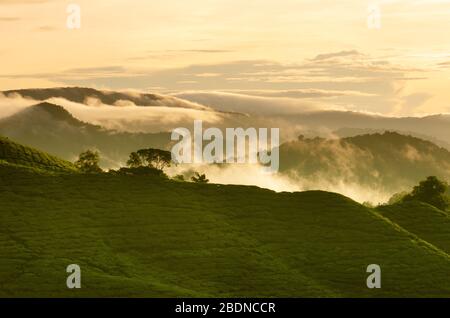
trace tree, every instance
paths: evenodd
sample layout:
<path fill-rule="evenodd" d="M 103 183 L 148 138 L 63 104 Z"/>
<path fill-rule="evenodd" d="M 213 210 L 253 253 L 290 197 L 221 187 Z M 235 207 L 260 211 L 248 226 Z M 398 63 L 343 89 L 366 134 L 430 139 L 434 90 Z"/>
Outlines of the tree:
<path fill-rule="evenodd" d="M 127 162 L 127 166 L 131 168 L 137 168 L 143 166 L 143 164 L 140 156 L 136 152 L 132 152 L 129 157 L 129 159 Z"/>
<path fill-rule="evenodd" d="M 185 180 L 185 179 L 184 175 L 180 174 L 179 174 L 177 175 L 173 178 L 173 179 L 177 181 L 184 182 Z"/>
<path fill-rule="evenodd" d="M 100 157 L 98 152 L 96 151 L 86 150 L 88 151 L 83 152 L 79 155 L 79 159 L 74 163 L 77 168 L 86 173 L 100 173 L 103 171 L 102 170 L 99 166 Z"/>
<path fill-rule="evenodd" d="M 197 172 L 195 172 L 194 176 L 191 177 L 191 180 L 196 183 L 208 183 L 209 181 L 206 177 L 206 175 L 205 174 L 201 174 Z"/>
<path fill-rule="evenodd" d="M 445 182 L 441 181 L 435 176 L 429 176 L 426 180 L 419 183 L 419 185 L 414 187 L 412 192 L 406 196 L 405 195 L 404 201 L 419 201 L 427 203 L 434 206 L 439 209 L 446 210 L 449 206 L 449 202 L 446 193 L 448 186 Z"/>
<path fill-rule="evenodd" d="M 172 157 L 171 152 L 163 150 L 149 148 L 151 149 L 147 149 L 138 151 L 138 155 L 140 151 L 142 151 L 141 152 L 149 166 L 160 170 L 164 170 L 164 168 L 169 167 L 171 164 Z"/>
<path fill-rule="evenodd" d="M 131 153 L 128 162 L 127 160 L 127 165 L 131 168 L 135 168 L 145 166 L 155 168 L 159 170 L 163 170 L 171 165 L 171 152 L 163 150 L 150 148 L 148 149 L 142 149 L 135 152 Z"/>
<path fill-rule="evenodd" d="M 389 205 L 393 205 L 401 202 L 404 201 L 405 197 L 409 195 L 409 193 L 405 191 L 401 191 L 403 192 L 396 193 L 393 195 L 391 197 L 387 203 Z"/>

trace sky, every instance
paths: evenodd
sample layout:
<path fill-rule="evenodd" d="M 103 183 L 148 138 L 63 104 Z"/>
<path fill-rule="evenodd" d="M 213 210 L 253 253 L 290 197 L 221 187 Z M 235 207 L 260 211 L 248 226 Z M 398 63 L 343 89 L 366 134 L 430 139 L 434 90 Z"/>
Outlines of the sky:
<path fill-rule="evenodd" d="M 183 94 L 207 91 L 260 97 L 305 99 L 350 110 L 378 113 L 391 116 L 421 115 L 450 112 L 450 0 L 244 0 L 80 0 L 71 2 L 60 0 L 0 0 L 0 90 L 23 88 L 63 86 L 87 86 L 106 89 L 132 89 Z M 67 22 L 73 21 L 74 11 L 67 11 L 70 3 L 80 7 L 80 28 L 69 28 Z"/>

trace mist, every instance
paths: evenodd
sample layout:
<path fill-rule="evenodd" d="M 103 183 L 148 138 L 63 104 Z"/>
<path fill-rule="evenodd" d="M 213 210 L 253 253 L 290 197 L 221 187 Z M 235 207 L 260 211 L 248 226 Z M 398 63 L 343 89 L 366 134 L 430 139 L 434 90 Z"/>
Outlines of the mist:
<path fill-rule="evenodd" d="M 11 94 L 6 96 L 0 91 L 0 118 L 8 117 L 20 111 L 25 109 L 29 106 L 33 105 L 38 102 L 29 98 L 25 98 L 18 94 Z"/>
<path fill-rule="evenodd" d="M 181 165 L 168 168 L 166 172 L 172 177 L 181 174 L 188 181 L 195 171 L 205 175 L 211 181 L 209 183 L 243 185 L 256 186 L 278 192 L 286 192 L 311 191 L 318 190 L 338 193 L 348 197 L 360 203 L 369 202 L 375 204 L 386 203 L 393 194 L 378 187 L 363 186 L 355 181 L 330 180 L 327 176 L 308 178 L 296 178 L 280 173 L 268 173 L 261 165 L 255 164 L 230 164 L 228 165 Z"/>
<path fill-rule="evenodd" d="M 214 105 L 205 106 L 195 103 L 195 107 L 156 106 L 140 106 L 128 100 L 121 100 L 112 105 L 102 103 L 99 99 L 87 97 L 83 103 L 78 103 L 59 97 L 46 99 L 46 101 L 63 107 L 79 120 L 118 131 L 137 132 L 153 132 L 170 131 L 178 127 L 192 128 L 194 120 L 199 119 L 204 121 L 205 128 L 212 126 L 220 128 L 229 127 L 281 127 L 281 142 L 296 138 L 300 134 L 307 134 L 312 126 L 295 123 L 290 115 L 280 116 L 266 116 L 262 113 L 251 116 L 231 113 L 225 113 L 212 110 L 212 108 L 221 108 Z M 282 172 L 270 175 L 261 167 L 257 165 L 243 165 L 180 167 L 172 168 L 167 172 L 171 175 L 192 173 L 193 170 L 205 173 L 212 183 L 252 185 L 277 191 L 293 191 L 320 190 L 340 193 L 359 202 L 368 201 L 374 203 L 386 202 L 393 193 L 392 189 L 386 189 L 378 184 L 363 184 L 353 173 L 357 171 L 364 171 L 370 174 L 370 168 L 360 166 L 370 162 L 371 158 L 351 148 L 336 147 L 337 143 L 330 151 L 330 156 L 339 157 L 339 171 L 344 174 L 336 175 L 333 170 L 326 169 L 313 175 L 301 175 Z M 6 117 L 25 109 L 40 102 L 29 98 L 25 98 L 16 93 L 6 96 L 0 93 L 0 117 Z M 108 164 L 104 168 L 112 168 L 116 169 L 124 165 L 127 159 L 125 155 L 119 162 L 111 158 L 104 158 Z M 325 125 L 315 125 L 316 132 L 331 138 L 336 138 L 330 128 Z M 416 160 L 424 155 L 409 147 L 405 153 L 405 159 Z M 280 101 L 284 99 L 264 99 L 262 110 L 275 100 Z M 257 98 L 254 105 L 250 103 L 248 110 L 254 111 L 256 106 L 260 100 Z M 319 150 L 324 146 L 319 145 L 317 149 L 317 160 L 327 160 L 320 156 Z M 291 104 L 284 111 L 297 111 L 296 107 L 292 108 Z M 333 167 L 334 162 L 330 162 L 325 166 Z M 172 102 L 178 100 L 173 98 L 167 98 Z M 233 94 L 233 98 L 240 98 L 240 96 Z M 232 111 L 228 107 L 221 110 Z M 138 96 L 142 93 L 129 93 Z M 75 158 L 64 158 L 71 161 Z M 224 94 L 227 98 L 231 96 Z"/>
<path fill-rule="evenodd" d="M 193 102 L 202 104 L 217 110 L 228 112 L 235 112 L 247 114 L 266 115 L 270 115 L 302 114 L 300 113 L 322 110 L 335 110 L 339 109 L 336 105 L 321 103 L 310 100 L 303 100 L 295 98 L 282 97 L 253 96 L 244 94 L 225 92 L 195 92 L 184 92 L 176 93 L 172 95 Z"/>
<path fill-rule="evenodd" d="M 122 131 L 135 132 L 152 132 L 169 131 L 179 127 L 191 127 L 194 120 L 199 119 L 211 124 L 222 121 L 220 114 L 213 111 L 184 108 L 180 108 L 165 106 L 155 106 L 147 107 L 129 104 L 125 107 L 113 106 L 100 103 L 98 100 L 94 103 L 91 99 L 91 106 L 72 102 L 61 98 L 49 98 L 48 102 L 62 106 L 71 113 L 75 117 L 83 121 L 103 126 L 104 128 Z"/>

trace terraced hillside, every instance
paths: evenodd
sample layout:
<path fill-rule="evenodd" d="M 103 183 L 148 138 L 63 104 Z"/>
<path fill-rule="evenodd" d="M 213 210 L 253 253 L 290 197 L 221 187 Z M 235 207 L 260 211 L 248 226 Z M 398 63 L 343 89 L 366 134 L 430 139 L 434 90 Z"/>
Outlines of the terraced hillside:
<path fill-rule="evenodd" d="M 63 171 L 72 172 L 76 170 L 75 166 L 69 162 L 50 155 L 46 153 L 14 142 L 4 137 L 0 136 L 0 165 L 13 165 L 24 166 L 28 168 L 41 169 L 49 171 Z"/>
<path fill-rule="evenodd" d="M 442 211 L 424 203 L 405 202 L 389 206 L 384 206 L 379 208 L 380 213 L 394 222 L 398 224 L 412 233 L 426 240 L 435 246 L 449 254 L 450 252 L 450 215 L 446 212 Z"/>
<path fill-rule="evenodd" d="M 414 202 L 407 206 L 392 206 L 389 211 L 370 209 L 338 194 L 315 191 L 299 193 L 277 193 L 255 187 L 184 183 L 155 177 L 123 175 L 44 174 L 11 166 L 0 166 L 0 296 L 12 297 L 37 296 L 63 297 L 100 296 L 160 297 L 169 296 L 217 296 L 352 297 L 415 297 L 450 297 L 450 260 L 444 240 L 430 233 L 448 231 L 448 225 L 431 222 L 425 225 L 416 214 L 431 215 L 438 213 L 433 207 Z M 66 288 L 66 267 L 70 264 L 80 264 L 82 273 L 82 289 L 70 290 Z M 366 269 L 369 264 L 379 264 L 382 269 L 382 288 L 371 290 L 366 287 Z"/>

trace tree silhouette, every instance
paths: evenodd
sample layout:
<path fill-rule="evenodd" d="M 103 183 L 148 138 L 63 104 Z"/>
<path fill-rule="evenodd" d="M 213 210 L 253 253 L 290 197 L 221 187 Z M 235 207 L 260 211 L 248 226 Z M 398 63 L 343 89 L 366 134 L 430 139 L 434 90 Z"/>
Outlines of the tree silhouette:
<path fill-rule="evenodd" d="M 205 174 L 201 174 L 197 172 L 195 172 L 195 175 L 191 177 L 191 180 L 196 183 L 208 183 L 209 181 L 206 177 L 206 175 Z"/>
<path fill-rule="evenodd" d="M 81 153 L 79 156 L 78 160 L 74 163 L 77 168 L 86 173 L 100 173 L 103 171 L 102 170 L 99 166 L 100 157 L 98 152 L 96 151 L 87 150 L 87 151 Z"/>
<path fill-rule="evenodd" d="M 127 160 L 127 165 L 132 168 L 136 168 L 145 166 L 158 169 L 159 170 L 163 170 L 171 165 L 171 152 L 163 150 L 150 148 L 148 149 L 142 149 L 131 153 L 128 162 Z"/>
<path fill-rule="evenodd" d="M 143 166 L 143 163 L 141 158 L 138 154 L 137 152 L 132 152 L 129 157 L 129 159 L 127 162 L 127 166 L 129 166 L 131 168 L 137 168 Z"/>
<path fill-rule="evenodd" d="M 173 179 L 177 181 L 183 181 L 184 183 L 185 179 L 184 175 L 180 174 L 176 175 Z"/>
<path fill-rule="evenodd" d="M 395 193 L 395 194 L 391 196 L 387 203 L 389 205 L 393 205 L 401 202 L 404 201 L 405 197 L 409 195 L 410 194 L 406 191 L 402 191 L 402 192 Z"/>
<path fill-rule="evenodd" d="M 426 180 L 419 183 L 419 185 L 414 187 L 413 191 L 404 198 L 404 201 L 419 201 L 427 203 L 436 207 L 442 210 L 446 210 L 449 206 L 449 202 L 447 196 L 446 198 L 446 193 L 448 186 L 445 182 L 441 181 L 435 176 L 429 176 Z"/>

